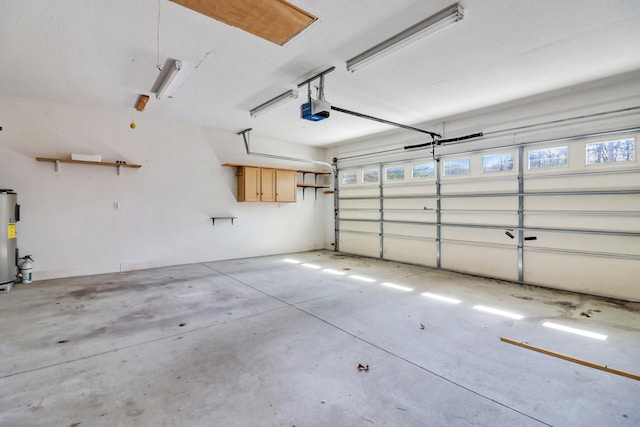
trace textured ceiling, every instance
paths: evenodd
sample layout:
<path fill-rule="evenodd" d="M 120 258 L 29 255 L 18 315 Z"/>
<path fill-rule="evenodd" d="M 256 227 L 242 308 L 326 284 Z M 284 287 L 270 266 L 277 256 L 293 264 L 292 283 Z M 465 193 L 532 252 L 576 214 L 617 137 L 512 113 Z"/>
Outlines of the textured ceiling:
<path fill-rule="evenodd" d="M 389 126 L 334 112 L 329 119 L 317 123 L 299 119 L 299 108 L 307 96 L 303 89 L 300 98 L 256 118 L 250 117 L 249 110 L 333 65 L 336 69 L 325 80 L 325 97 L 332 105 L 397 122 L 413 125 L 516 99 L 640 69 L 640 0 L 551 0 L 529 1 L 497 0 L 460 0 L 465 10 L 464 20 L 390 55 L 352 74 L 346 71 L 345 61 L 452 3 L 451 1 L 367 0 L 334 1 L 318 0 L 294 0 L 290 1 L 319 19 L 282 47 L 166 0 L 27 0 L 3 0 L 0 18 L 0 93 L 79 106 L 167 119 L 176 119 L 236 132 L 251 126 L 254 135 L 311 145 L 325 145 L 387 130 Z M 152 96 L 144 113 L 133 110 L 139 93 L 149 94 L 159 75 L 157 64 L 163 65 L 170 58 L 183 60 L 185 66 L 163 100 Z"/>

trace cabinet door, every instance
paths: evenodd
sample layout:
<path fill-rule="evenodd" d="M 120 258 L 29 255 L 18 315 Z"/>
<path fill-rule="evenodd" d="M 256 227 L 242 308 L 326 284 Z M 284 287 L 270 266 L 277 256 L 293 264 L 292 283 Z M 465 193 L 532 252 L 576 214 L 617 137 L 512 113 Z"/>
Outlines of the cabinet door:
<path fill-rule="evenodd" d="M 287 170 L 276 170 L 276 194 L 275 194 L 277 202 L 295 202 L 297 194 L 296 179 L 296 172 Z"/>
<path fill-rule="evenodd" d="M 271 202 L 275 201 L 275 169 L 266 169 L 262 168 L 264 169 L 260 169 L 261 173 L 261 187 L 260 200 L 264 202 Z"/>
<path fill-rule="evenodd" d="M 244 167 L 238 168 L 238 201 L 242 202 L 247 201 L 247 202 L 258 201 L 260 200 L 260 169 L 255 167 L 248 167 Z"/>

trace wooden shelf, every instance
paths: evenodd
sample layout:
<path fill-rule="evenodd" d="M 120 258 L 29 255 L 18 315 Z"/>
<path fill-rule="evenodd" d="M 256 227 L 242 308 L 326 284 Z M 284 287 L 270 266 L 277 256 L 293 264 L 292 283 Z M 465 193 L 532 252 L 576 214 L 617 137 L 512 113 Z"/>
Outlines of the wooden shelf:
<path fill-rule="evenodd" d="M 330 188 L 330 187 L 326 185 L 322 185 L 308 184 L 300 183 L 296 185 L 298 186 L 296 187 L 303 188 Z"/>
<path fill-rule="evenodd" d="M 226 163 L 221 166 L 234 167 L 252 167 L 268 169 L 272 169 L 285 170 L 294 171 L 300 173 L 310 173 L 320 175 L 331 175 L 331 172 L 316 171 L 310 170 L 293 169 L 289 169 L 272 166 L 249 165 L 249 164 Z"/>
<path fill-rule="evenodd" d="M 237 219 L 237 217 L 233 216 L 218 216 L 214 217 L 211 217 L 213 227 L 215 224 L 215 220 L 218 219 L 230 219 L 231 221 L 231 225 L 233 225 L 235 219 Z"/>
<path fill-rule="evenodd" d="M 314 189 L 314 196 L 317 201 L 317 193 L 318 189 L 322 189 L 331 188 L 327 185 L 317 185 L 317 179 L 318 175 L 333 175 L 329 172 L 323 172 L 304 170 L 297 170 L 297 172 L 302 174 L 302 183 L 298 183 L 297 186 L 298 188 L 302 188 L 302 199 L 305 200 L 305 191 L 307 188 Z M 312 184 L 304 183 L 306 174 L 314 174 L 314 183 Z"/>
<path fill-rule="evenodd" d="M 85 161 L 66 159 L 53 158 L 41 157 L 36 157 L 36 161 L 47 162 L 51 162 L 55 163 L 56 172 L 59 172 L 59 166 L 61 163 L 76 164 L 94 165 L 101 166 L 118 167 L 118 176 L 122 167 L 131 168 L 141 168 L 141 165 L 133 164 L 124 164 L 109 162 L 101 162 Z"/>
<path fill-rule="evenodd" d="M 307 174 L 305 173 L 310 173 L 318 175 L 330 175 L 333 173 L 329 172 L 323 172 L 308 170 L 296 170 L 296 172 L 302 173 Z"/>

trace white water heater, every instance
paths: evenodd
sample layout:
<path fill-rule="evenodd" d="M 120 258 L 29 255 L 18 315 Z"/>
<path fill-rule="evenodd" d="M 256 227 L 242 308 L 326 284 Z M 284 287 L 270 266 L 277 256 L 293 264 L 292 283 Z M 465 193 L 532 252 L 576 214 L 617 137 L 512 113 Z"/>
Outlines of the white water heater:
<path fill-rule="evenodd" d="M 19 220 L 20 207 L 17 203 L 17 194 L 11 190 L 7 189 L 0 189 L 0 285 L 3 289 L 10 290 L 12 285 L 17 279 L 18 252 L 17 245 L 17 223 Z"/>

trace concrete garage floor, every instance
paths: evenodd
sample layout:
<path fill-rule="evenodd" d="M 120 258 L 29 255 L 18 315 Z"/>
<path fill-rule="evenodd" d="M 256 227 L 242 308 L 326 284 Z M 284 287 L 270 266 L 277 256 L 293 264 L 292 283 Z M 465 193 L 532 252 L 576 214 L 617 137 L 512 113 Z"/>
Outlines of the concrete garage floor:
<path fill-rule="evenodd" d="M 44 281 L 18 287 L 0 297 L 1 322 L 0 417 L 1 426 L 409 426 L 640 426 L 640 381 L 589 368 L 499 341 L 502 336 L 640 375 L 640 304 L 624 303 L 389 262 L 319 251 L 257 258 L 204 263 L 124 273 Z M 607 335 L 604 341 L 541 326 L 546 321 Z M 525 316 L 520 321 L 475 309 L 476 304 Z M 426 292 L 462 301 L 456 304 L 421 295 Z M 413 290 L 393 288 L 382 283 L 404 286 Z M 369 365 L 369 371 L 357 370 L 358 364 Z"/>

